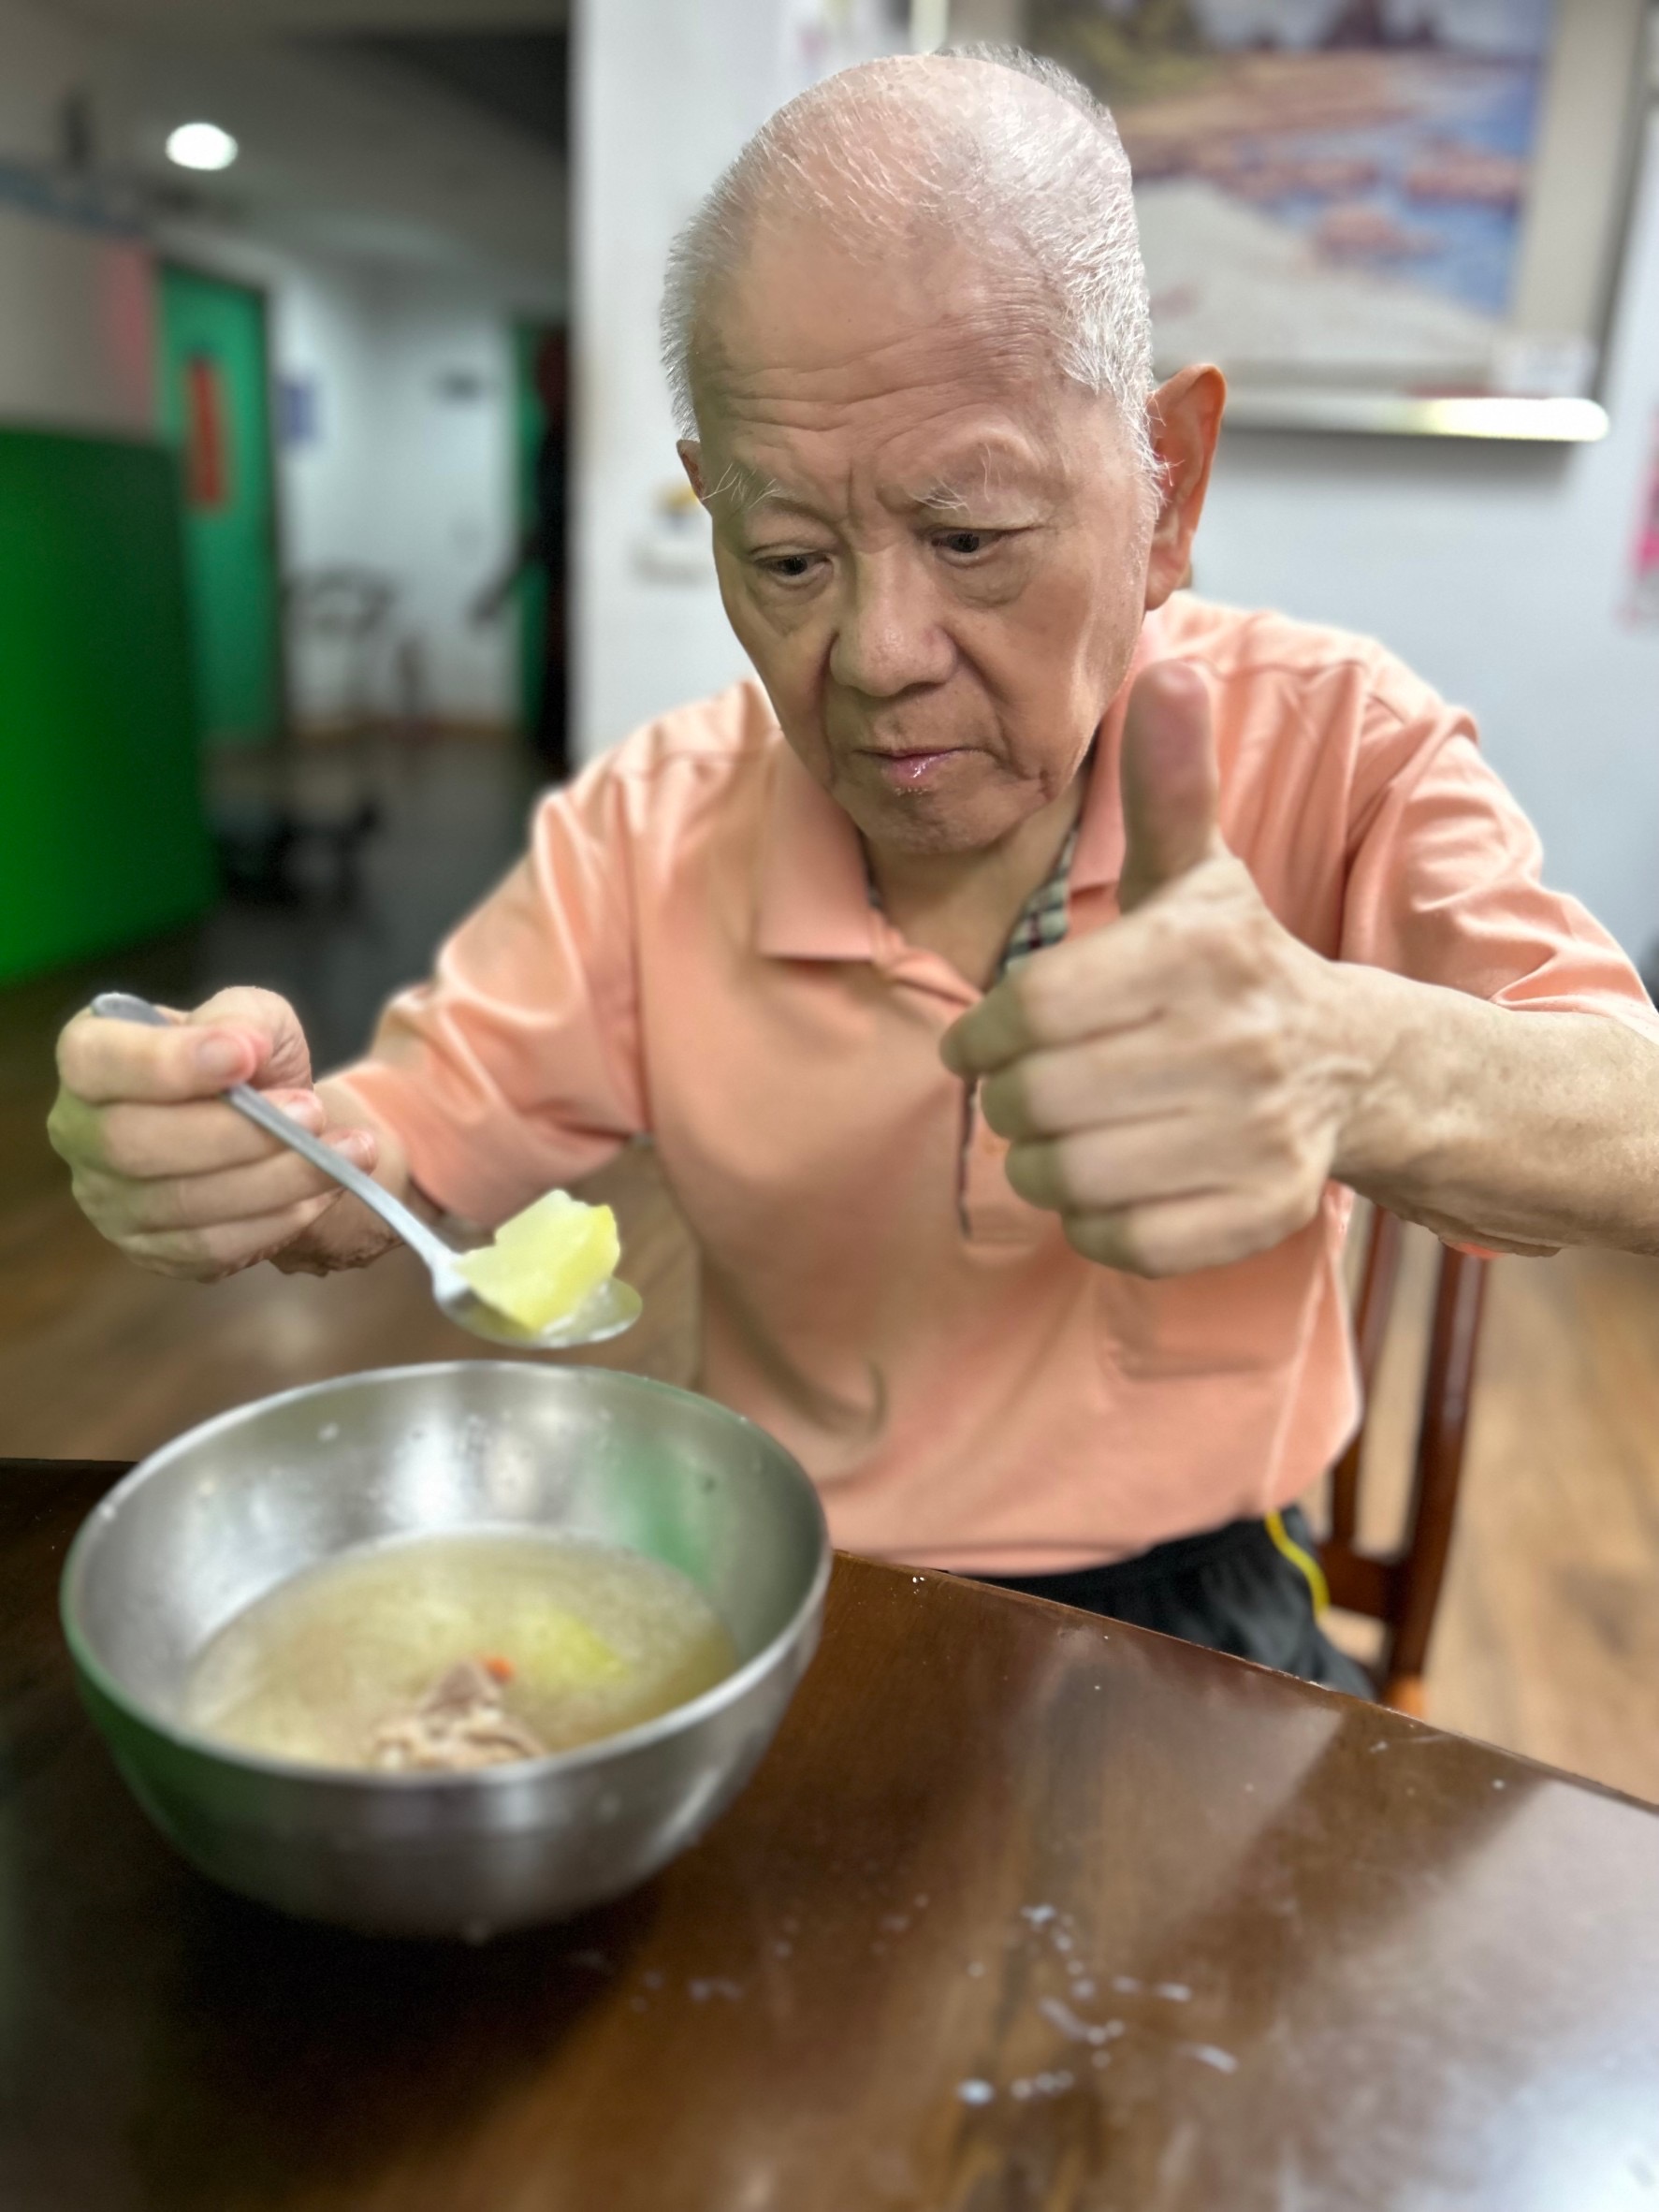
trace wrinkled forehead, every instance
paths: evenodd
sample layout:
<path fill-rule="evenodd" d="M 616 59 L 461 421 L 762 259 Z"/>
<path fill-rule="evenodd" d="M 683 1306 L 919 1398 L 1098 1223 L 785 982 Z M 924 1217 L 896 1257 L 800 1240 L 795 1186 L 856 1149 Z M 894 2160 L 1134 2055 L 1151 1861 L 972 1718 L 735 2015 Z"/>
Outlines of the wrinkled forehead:
<path fill-rule="evenodd" d="M 691 382 L 701 425 L 706 414 L 739 406 L 831 406 L 878 399 L 908 383 L 976 389 L 989 401 L 1051 380 L 1053 315 L 1032 279 L 1005 257 L 899 226 L 874 235 L 865 225 L 832 227 L 822 220 L 780 218 L 750 226 L 728 267 L 706 287 L 691 329 Z"/>
<path fill-rule="evenodd" d="M 1057 370 L 1053 321 L 1029 287 L 969 251 L 895 239 L 888 252 L 853 251 L 815 226 L 793 226 L 755 239 L 707 293 L 693 333 L 691 385 L 709 483 L 735 506 L 758 504 L 803 465 L 876 479 L 918 503 L 948 507 L 1063 472 L 1069 449 L 1097 443 L 1102 406 Z"/>

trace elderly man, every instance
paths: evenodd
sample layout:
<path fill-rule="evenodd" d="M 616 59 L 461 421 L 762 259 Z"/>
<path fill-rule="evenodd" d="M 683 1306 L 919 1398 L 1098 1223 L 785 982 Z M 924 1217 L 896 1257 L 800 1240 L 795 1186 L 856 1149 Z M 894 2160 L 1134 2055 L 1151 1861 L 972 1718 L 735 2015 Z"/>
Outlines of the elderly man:
<path fill-rule="evenodd" d="M 1151 389 L 1148 314 L 1124 158 L 1109 117 L 1064 73 L 1013 55 L 971 52 L 852 70 L 782 109 L 723 178 L 676 248 L 663 321 L 690 477 L 711 515 L 723 604 L 761 681 L 664 716 L 540 805 L 527 858 L 440 953 L 434 980 L 392 1003 L 363 1062 L 315 1087 L 297 1017 L 267 994 L 226 992 L 165 1034 L 80 1017 L 65 1031 L 53 1135 L 92 1220 L 143 1265 L 210 1279 L 258 1261 L 319 1272 L 371 1260 L 386 1239 L 366 1214 L 213 1099 L 225 1084 L 255 1081 L 389 1186 L 487 1224 L 648 1134 L 702 1247 L 705 1388 L 774 1431 L 815 1475 L 842 1546 L 1013 1581 L 1332 1681 L 1357 1680 L 1315 1627 L 1297 1499 L 1340 1449 L 1356 1413 L 1338 1258 L 1355 1189 L 1451 1238 L 1527 1253 L 1582 1240 L 1659 1250 L 1659 1028 L 1633 970 L 1579 907 L 1539 887 L 1537 843 L 1457 713 L 1374 644 L 1178 593 L 1205 495 L 1225 386 L 1204 366 Z"/>

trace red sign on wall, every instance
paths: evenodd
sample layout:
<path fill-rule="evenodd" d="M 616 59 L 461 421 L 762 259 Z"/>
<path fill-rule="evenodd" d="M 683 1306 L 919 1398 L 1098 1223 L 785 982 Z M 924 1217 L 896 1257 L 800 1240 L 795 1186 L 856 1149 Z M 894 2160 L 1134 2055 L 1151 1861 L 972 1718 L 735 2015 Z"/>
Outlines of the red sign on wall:
<path fill-rule="evenodd" d="M 1655 417 L 1652 447 L 1646 477 L 1642 487 L 1636 536 L 1632 553 L 1628 617 L 1633 622 L 1659 627 L 1659 416 Z"/>
<path fill-rule="evenodd" d="M 186 497 L 192 509 L 220 509 L 230 503 L 228 437 L 226 400 L 221 366 L 212 355 L 196 352 L 185 362 L 185 449 Z"/>

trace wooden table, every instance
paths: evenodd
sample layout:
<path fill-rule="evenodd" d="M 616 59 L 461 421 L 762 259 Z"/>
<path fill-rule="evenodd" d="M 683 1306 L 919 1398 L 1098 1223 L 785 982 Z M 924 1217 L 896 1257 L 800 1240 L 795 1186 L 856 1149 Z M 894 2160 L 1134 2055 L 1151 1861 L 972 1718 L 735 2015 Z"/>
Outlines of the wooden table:
<path fill-rule="evenodd" d="M 169 1854 L 128 1798 L 78 1706 L 55 1619 L 55 1580 L 71 1531 L 118 1468 L 0 1462 L 0 2203 L 7 2212 L 1569 2212 L 1659 2206 L 1659 1815 L 1484 1748 L 1189 1647 L 953 1579 L 843 1560 L 835 1578 L 822 1651 L 757 1780 L 708 1838 L 639 1894 L 566 1928 L 466 1948 L 376 1943 L 292 1923 L 213 1890 Z"/>

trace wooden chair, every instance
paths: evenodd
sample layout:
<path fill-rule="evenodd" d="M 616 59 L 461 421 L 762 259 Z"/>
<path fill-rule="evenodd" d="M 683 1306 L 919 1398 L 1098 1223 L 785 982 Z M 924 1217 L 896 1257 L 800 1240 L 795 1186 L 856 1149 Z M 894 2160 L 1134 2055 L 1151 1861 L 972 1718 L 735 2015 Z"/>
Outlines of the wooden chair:
<path fill-rule="evenodd" d="M 1410 1713 L 1423 1712 L 1426 1657 L 1448 1556 L 1463 1460 L 1470 1397 L 1489 1264 L 1484 1259 L 1441 1246 L 1429 1350 L 1422 1392 L 1404 1543 L 1397 1554 L 1381 1556 L 1361 1550 L 1357 1538 L 1361 1471 L 1372 1401 L 1400 1269 L 1404 1230 L 1398 1218 L 1377 1208 L 1373 1215 L 1356 1308 L 1356 1333 L 1363 1407 L 1361 1429 L 1332 1475 L 1330 1535 L 1319 1548 L 1332 1604 L 1385 1623 L 1382 1655 L 1374 1670 L 1384 1703 Z"/>

